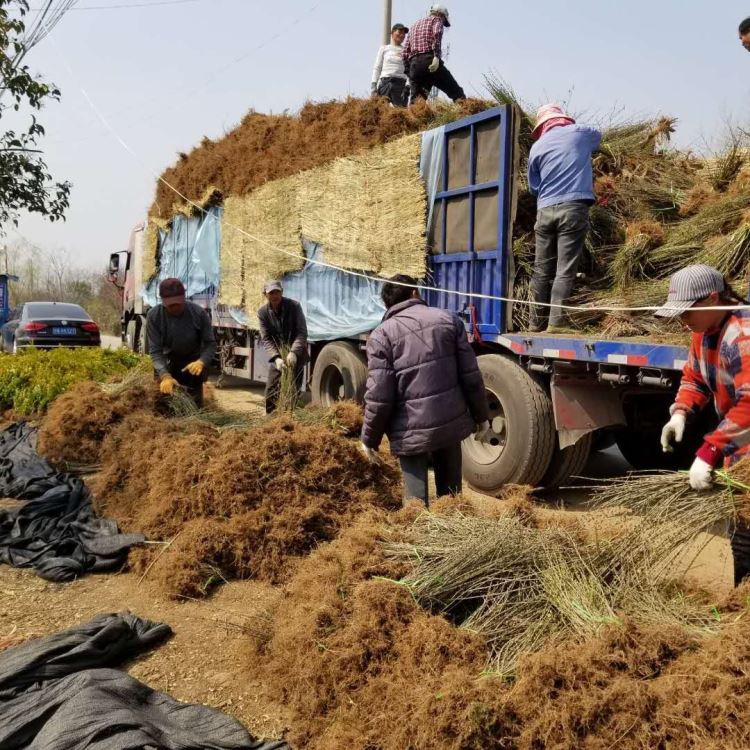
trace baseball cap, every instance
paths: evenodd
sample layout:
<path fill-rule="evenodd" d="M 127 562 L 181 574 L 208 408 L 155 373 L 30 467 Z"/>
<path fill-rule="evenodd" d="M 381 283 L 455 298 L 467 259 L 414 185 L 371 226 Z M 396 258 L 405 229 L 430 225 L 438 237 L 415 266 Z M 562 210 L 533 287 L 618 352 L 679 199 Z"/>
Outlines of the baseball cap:
<path fill-rule="evenodd" d="M 668 318 L 674 318 L 693 306 L 698 301 L 708 296 L 714 292 L 722 292 L 726 290 L 724 278 L 717 270 L 709 266 L 701 264 L 686 266 L 671 277 L 667 302 L 654 313 L 657 317 Z"/>
<path fill-rule="evenodd" d="M 283 291 L 282 283 L 278 280 L 268 280 L 264 285 L 263 291 L 267 294 L 272 291 Z"/>
<path fill-rule="evenodd" d="M 397 23 L 392 26 L 391 32 L 399 31 L 400 30 L 405 32 L 403 33 L 408 33 L 409 29 L 404 25 L 400 23 Z"/>
<path fill-rule="evenodd" d="M 171 277 L 161 281 L 159 285 L 159 295 L 162 301 L 183 297 L 184 298 L 186 291 L 182 282 L 178 278 Z"/>

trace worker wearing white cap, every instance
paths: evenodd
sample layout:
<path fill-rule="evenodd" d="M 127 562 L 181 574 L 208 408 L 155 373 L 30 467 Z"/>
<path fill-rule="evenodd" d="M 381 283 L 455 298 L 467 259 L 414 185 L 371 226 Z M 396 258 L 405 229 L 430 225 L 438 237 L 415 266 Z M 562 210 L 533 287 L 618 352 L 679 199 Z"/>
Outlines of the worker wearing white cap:
<path fill-rule="evenodd" d="M 410 81 L 411 94 L 410 103 L 414 103 L 419 98 L 426 99 L 434 85 L 453 101 L 458 101 L 466 98 L 464 91 L 444 64 L 442 57 L 442 43 L 443 29 L 451 26 L 447 6 L 433 3 L 428 16 L 417 21 L 412 25 L 403 48 L 403 58 L 406 72 Z"/>
<path fill-rule="evenodd" d="M 689 482 L 693 489 L 702 490 L 711 488 L 713 471 L 721 465 L 730 465 L 750 452 L 750 309 L 709 309 L 745 304 L 716 269 L 705 265 L 690 265 L 672 276 L 666 303 L 655 313 L 659 318 L 678 318 L 692 331 L 690 351 L 676 398 L 670 409 L 671 418 L 662 431 L 661 441 L 664 452 L 672 451 L 672 442 L 681 442 L 687 425 L 712 402 L 720 421 L 717 428 L 705 436 L 690 469 Z M 732 538 L 736 585 L 750 573 L 750 528 L 739 522 Z"/>
<path fill-rule="evenodd" d="M 257 311 L 261 340 L 269 356 L 269 369 L 265 392 L 267 413 L 274 411 L 277 405 L 282 372 L 288 368 L 294 372 L 297 390 L 301 390 L 304 367 L 308 357 L 306 318 L 301 306 L 297 301 L 284 297 L 282 283 L 277 280 L 269 280 L 264 285 L 264 292 L 267 302 Z"/>

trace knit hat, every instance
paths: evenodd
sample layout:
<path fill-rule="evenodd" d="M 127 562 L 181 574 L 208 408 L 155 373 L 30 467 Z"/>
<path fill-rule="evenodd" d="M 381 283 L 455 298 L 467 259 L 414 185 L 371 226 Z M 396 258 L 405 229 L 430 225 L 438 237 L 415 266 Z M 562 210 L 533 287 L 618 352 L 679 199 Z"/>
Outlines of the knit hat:
<path fill-rule="evenodd" d="M 161 281 L 159 285 L 159 295 L 163 303 L 171 301 L 175 301 L 181 298 L 184 299 L 186 292 L 184 285 L 179 279 L 172 277 Z"/>
<path fill-rule="evenodd" d="M 558 104 L 547 104 L 540 107 L 537 111 L 535 125 L 532 134 L 532 138 L 536 139 L 538 136 L 538 132 L 542 125 L 551 120 L 556 119 L 563 119 L 567 120 L 572 124 L 576 123 L 574 119 L 565 113 L 563 109 Z"/>
<path fill-rule="evenodd" d="M 666 303 L 654 313 L 657 317 L 668 318 L 675 318 L 691 307 L 698 301 L 707 297 L 714 292 L 723 292 L 727 289 L 723 276 L 715 269 L 707 265 L 698 264 L 688 266 L 674 274 L 671 279 Z"/>

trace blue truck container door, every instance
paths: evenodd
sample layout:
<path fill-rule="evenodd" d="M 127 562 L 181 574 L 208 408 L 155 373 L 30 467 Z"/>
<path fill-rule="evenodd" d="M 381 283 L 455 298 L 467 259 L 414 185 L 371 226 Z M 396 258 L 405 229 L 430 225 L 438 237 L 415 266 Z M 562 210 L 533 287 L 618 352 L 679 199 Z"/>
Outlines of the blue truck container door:
<path fill-rule="evenodd" d="M 445 126 L 441 184 L 436 195 L 429 241 L 430 251 L 428 284 L 437 288 L 508 297 L 507 292 L 512 286 L 513 269 L 512 238 L 516 170 L 515 165 L 516 115 L 512 106 L 502 106 Z M 430 305 L 453 311 L 465 319 L 469 328 L 483 336 L 494 337 L 506 331 L 510 306 L 494 300 L 485 300 L 443 292 L 427 292 L 425 296 Z"/>

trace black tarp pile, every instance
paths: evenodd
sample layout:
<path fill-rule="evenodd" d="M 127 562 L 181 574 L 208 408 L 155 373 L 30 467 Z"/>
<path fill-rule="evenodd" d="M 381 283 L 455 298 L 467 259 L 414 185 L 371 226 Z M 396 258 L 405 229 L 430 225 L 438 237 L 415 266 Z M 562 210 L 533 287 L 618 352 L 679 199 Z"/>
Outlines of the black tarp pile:
<path fill-rule="evenodd" d="M 53 581 L 69 581 L 87 572 L 113 570 L 125 561 L 129 548 L 144 541 L 142 534 L 120 534 L 114 520 L 97 517 L 91 505 L 89 491 L 80 478 L 56 472 L 36 451 L 36 430 L 23 423 L 15 423 L 0 434 L 0 496 L 28 501 L 16 509 L 0 509 L 0 563 L 32 568 L 43 578 Z"/>
<path fill-rule="evenodd" d="M 169 626 L 148 621 L 128 613 L 100 615 L 86 624 L 0 652 L 0 749 L 5 750 L 190 750 L 289 750 L 284 741 L 255 741 L 237 720 L 213 708 L 181 703 L 166 695 L 153 690 L 125 673 L 111 667 L 137 655 L 164 641 L 171 633 Z"/>

